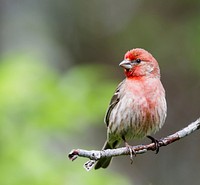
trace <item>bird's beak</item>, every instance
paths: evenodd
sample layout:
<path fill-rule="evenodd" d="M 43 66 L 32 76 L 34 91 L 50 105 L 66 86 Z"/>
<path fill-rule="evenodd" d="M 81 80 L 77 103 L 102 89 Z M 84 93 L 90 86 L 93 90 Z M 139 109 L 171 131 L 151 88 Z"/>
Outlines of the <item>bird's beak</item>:
<path fill-rule="evenodd" d="M 131 69 L 132 67 L 131 61 L 129 60 L 124 60 L 118 65 L 124 68 L 125 69 Z"/>

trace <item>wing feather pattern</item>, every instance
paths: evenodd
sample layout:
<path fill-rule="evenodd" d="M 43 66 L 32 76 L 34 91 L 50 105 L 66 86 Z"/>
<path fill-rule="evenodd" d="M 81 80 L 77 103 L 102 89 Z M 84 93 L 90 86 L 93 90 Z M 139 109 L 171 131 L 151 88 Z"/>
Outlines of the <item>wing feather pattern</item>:
<path fill-rule="evenodd" d="M 126 80 L 123 80 L 118 86 L 116 90 L 115 91 L 114 95 L 112 97 L 108 108 L 105 116 L 104 121 L 106 124 L 108 128 L 109 122 L 110 115 L 115 106 L 117 105 L 120 100 L 120 90 L 123 83 L 124 85 L 124 81 Z"/>

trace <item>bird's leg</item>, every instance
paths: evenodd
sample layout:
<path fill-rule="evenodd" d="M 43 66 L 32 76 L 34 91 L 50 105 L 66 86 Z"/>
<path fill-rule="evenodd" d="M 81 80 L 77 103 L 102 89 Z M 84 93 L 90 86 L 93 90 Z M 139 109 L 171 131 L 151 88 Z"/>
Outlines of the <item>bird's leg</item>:
<path fill-rule="evenodd" d="M 131 165 L 133 162 L 133 155 L 136 156 L 136 152 L 135 151 L 132 147 L 132 146 L 129 145 L 126 140 L 124 136 L 122 136 L 122 138 L 124 142 L 126 147 L 129 149 L 130 155 Z"/>
<path fill-rule="evenodd" d="M 155 147 L 156 155 L 159 151 L 160 145 L 159 144 L 159 140 L 158 140 L 151 136 L 147 136 L 147 138 L 149 138 L 152 142 L 153 143 L 155 144 Z"/>
<path fill-rule="evenodd" d="M 135 152 L 129 144 L 125 141 L 125 146 L 129 149 L 130 155 L 131 165 L 133 162 L 133 154 L 136 155 Z"/>

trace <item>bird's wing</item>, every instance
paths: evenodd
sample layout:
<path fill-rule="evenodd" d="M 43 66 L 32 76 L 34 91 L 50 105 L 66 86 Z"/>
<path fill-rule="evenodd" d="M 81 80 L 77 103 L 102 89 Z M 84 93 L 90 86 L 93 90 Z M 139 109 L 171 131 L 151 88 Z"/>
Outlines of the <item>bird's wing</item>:
<path fill-rule="evenodd" d="M 125 80 L 123 80 L 118 86 L 114 94 L 111 99 L 110 103 L 105 116 L 104 121 L 108 127 L 109 124 L 109 121 L 110 115 L 112 111 L 117 104 L 120 100 L 120 95 L 119 97 L 121 87 Z"/>

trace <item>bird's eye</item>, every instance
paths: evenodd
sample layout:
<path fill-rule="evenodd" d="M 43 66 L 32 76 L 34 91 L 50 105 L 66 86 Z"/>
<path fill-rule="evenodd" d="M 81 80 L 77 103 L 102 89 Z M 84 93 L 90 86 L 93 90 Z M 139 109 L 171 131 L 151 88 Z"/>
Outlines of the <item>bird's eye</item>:
<path fill-rule="evenodd" d="M 138 65 L 141 61 L 141 59 L 136 59 L 136 63 L 138 63 Z"/>

